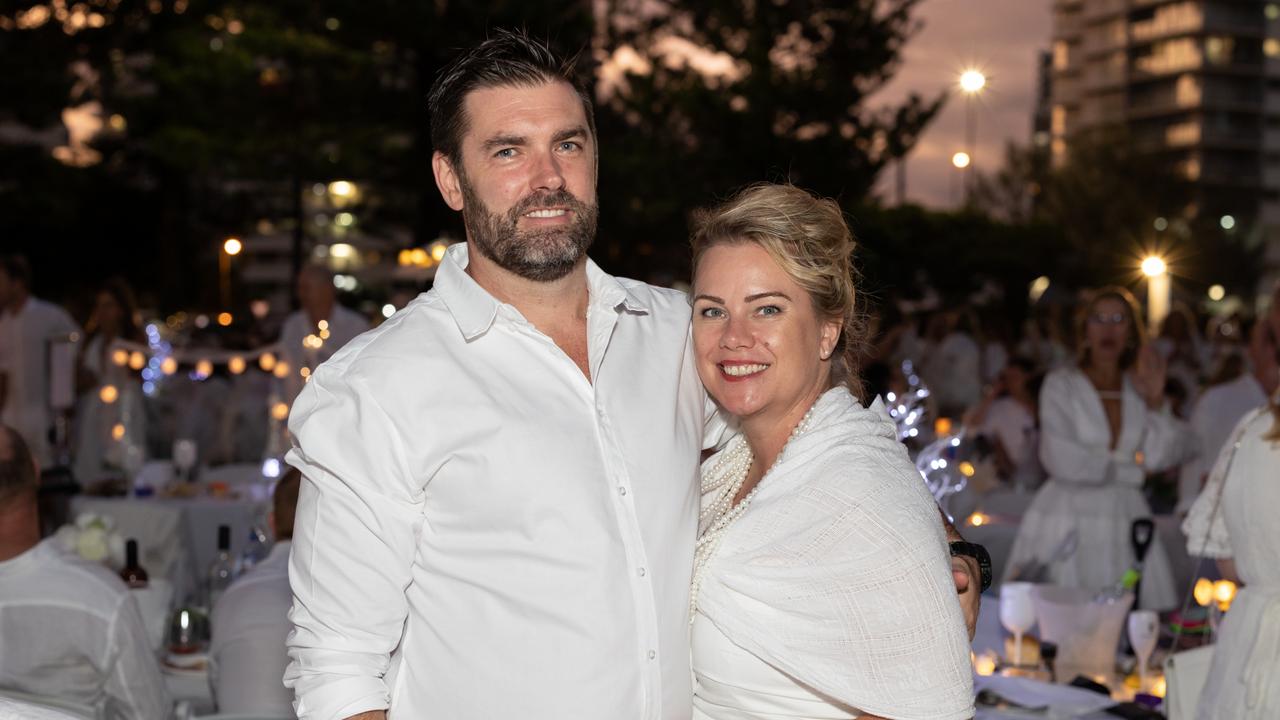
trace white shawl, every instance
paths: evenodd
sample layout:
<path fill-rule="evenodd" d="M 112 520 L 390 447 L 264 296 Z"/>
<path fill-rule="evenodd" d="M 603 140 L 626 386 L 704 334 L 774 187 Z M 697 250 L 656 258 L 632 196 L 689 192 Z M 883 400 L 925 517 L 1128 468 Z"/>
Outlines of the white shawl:
<path fill-rule="evenodd" d="M 823 394 L 814 405 L 808 430 L 790 441 L 757 490 L 747 512 L 729 528 L 705 571 L 697 607 L 732 641 L 802 683 L 842 703 L 888 718 L 946 720 L 972 717 L 974 710 L 968 639 L 950 571 L 949 555 L 937 507 L 879 405 L 864 410 L 847 390 L 838 387 Z M 704 471 L 719 459 L 708 458 Z"/>

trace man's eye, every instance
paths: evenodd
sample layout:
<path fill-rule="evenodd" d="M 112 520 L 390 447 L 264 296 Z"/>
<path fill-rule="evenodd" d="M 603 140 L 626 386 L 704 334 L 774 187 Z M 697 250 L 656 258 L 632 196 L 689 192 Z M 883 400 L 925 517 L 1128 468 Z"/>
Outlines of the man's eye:
<path fill-rule="evenodd" d="M 581 149 L 581 145 L 577 142 L 573 141 L 565 141 L 560 144 L 560 149 L 567 152 L 576 151 Z"/>
<path fill-rule="evenodd" d="M 502 158 L 509 158 L 514 157 L 515 153 L 516 152 L 514 148 L 505 148 L 500 150 L 495 153 L 495 157 Z"/>

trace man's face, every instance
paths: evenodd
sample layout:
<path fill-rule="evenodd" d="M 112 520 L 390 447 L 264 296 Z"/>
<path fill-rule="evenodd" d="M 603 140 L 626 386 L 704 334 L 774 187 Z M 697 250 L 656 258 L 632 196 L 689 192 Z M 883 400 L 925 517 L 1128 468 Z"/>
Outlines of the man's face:
<path fill-rule="evenodd" d="M 462 165 L 456 171 L 465 226 L 473 247 L 497 265 L 517 275 L 534 281 L 551 281 L 564 277 L 574 268 L 594 239 L 598 211 L 596 196 L 596 149 L 580 98 L 568 83 L 554 82 L 531 87 L 509 86 L 473 90 L 463 103 L 469 125 L 461 146 Z"/>

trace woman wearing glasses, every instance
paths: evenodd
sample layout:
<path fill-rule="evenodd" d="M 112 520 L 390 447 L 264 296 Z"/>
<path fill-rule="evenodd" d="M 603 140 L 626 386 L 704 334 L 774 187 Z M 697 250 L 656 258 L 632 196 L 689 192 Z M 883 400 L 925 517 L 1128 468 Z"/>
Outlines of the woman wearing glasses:
<path fill-rule="evenodd" d="M 1049 582 L 1100 590 L 1115 585 L 1136 561 L 1130 539 L 1132 521 L 1152 514 L 1140 491 L 1146 474 L 1171 468 L 1183 461 L 1194 444 L 1185 425 L 1167 408 L 1163 392 L 1167 373 L 1164 360 L 1147 341 L 1133 295 L 1120 287 L 1105 287 L 1092 294 L 1078 320 L 1077 364 L 1052 371 L 1045 379 L 1040 396 L 1040 458 L 1050 479 L 1038 492 L 1022 522 L 1005 574 L 1008 580 L 1040 564 L 1047 565 Z M 1174 608 L 1177 599 L 1168 558 L 1157 535 L 1146 556 L 1142 576 L 1140 606 L 1149 609 Z"/>

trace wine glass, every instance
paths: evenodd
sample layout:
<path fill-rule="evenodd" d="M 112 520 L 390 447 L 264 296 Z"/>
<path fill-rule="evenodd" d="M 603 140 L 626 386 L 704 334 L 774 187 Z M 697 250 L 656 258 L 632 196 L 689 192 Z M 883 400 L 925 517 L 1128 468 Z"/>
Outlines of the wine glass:
<path fill-rule="evenodd" d="M 1130 612 L 1128 619 L 1128 637 L 1137 659 L 1140 691 L 1145 690 L 1146 684 L 1146 669 L 1151 655 L 1157 643 L 1158 637 L 1158 614 L 1152 610 L 1141 609 Z"/>
<path fill-rule="evenodd" d="M 172 461 L 182 480 L 189 480 L 197 461 L 197 447 L 194 440 L 182 438 L 174 440 L 172 452 Z"/>
<path fill-rule="evenodd" d="M 1022 635 L 1034 625 L 1036 618 L 1032 594 L 1035 584 L 1026 582 L 1008 582 L 1001 585 L 999 608 L 1000 619 L 1003 627 L 1014 635 L 1014 653 L 1012 661 L 1015 666 L 1021 666 Z"/>

